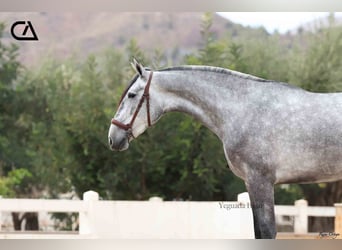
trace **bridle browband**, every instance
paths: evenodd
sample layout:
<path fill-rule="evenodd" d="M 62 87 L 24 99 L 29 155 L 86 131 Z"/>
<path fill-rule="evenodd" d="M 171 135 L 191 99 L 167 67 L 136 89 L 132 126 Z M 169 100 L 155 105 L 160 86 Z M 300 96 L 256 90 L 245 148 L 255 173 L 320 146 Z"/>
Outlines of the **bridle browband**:
<path fill-rule="evenodd" d="M 132 137 L 134 137 L 132 133 L 132 127 L 137 116 L 146 98 L 147 119 L 149 128 L 151 125 L 150 111 L 150 107 L 149 100 L 150 102 L 149 90 L 153 74 L 153 71 L 151 71 L 144 90 L 143 94 L 135 111 L 131 120 L 128 124 L 125 124 L 113 118 L 111 121 L 112 124 L 122 129 L 129 132 Z M 124 97 L 127 93 L 129 91 L 129 87 L 124 93 L 119 103 L 118 107 L 119 107 Z"/>

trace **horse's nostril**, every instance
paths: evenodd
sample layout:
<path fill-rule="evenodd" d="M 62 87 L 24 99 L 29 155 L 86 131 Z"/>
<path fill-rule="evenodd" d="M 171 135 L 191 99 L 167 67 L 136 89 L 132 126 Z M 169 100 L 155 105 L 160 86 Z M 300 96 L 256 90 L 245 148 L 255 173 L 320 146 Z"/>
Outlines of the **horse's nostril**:
<path fill-rule="evenodd" d="M 110 147 L 111 145 L 112 147 L 113 142 L 110 136 L 108 139 Z"/>

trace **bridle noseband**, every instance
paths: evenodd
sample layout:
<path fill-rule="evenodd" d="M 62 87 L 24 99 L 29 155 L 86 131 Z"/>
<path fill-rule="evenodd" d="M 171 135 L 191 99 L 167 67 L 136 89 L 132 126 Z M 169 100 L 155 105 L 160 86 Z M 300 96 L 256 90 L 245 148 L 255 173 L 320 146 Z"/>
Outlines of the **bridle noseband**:
<path fill-rule="evenodd" d="M 146 85 L 143 94 L 135 111 L 131 120 L 128 124 L 125 124 L 113 118 L 111 121 L 112 124 L 115 125 L 120 128 L 125 130 L 125 131 L 129 132 L 130 136 L 134 137 L 132 133 L 132 127 L 137 116 L 146 98 L 147 118 L 149 128 L 151 125 L 150 111 L 150 107 L 149 100 L 150 102 L 149 90 L 153 74 L 153 71 L 151 71 Z M 123 95 L 119 103 L 118 107 L 119 107 L 124 97 L 127 93 L 129 90 L 128 88 L 125 93 Z"/>

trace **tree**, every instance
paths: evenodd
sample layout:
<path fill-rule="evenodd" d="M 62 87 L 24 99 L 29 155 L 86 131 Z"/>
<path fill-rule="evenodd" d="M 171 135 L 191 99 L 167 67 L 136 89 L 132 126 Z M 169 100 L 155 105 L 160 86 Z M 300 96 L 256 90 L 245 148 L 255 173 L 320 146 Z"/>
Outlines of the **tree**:
<path fill-rule="evenodd" d="M 18 47 L 13 44 L 4 44 L 1 39 L 5 27 L 4 24 L 0 23 L 0 111 L 0 128 L 2 132 L 0 135 L 0 194 L 5 197 L 14 197 L 32 191 L 32 183 L 25 181 L 29 176 L 31 181 L 32 173 L 26 168 L 31 165 L 24 146 L 28 139 L 27 133 L 29 125 L 25 124 L 22 119 L 25 114 L 21 112 L 25 106 L 25 97 L 19 85 L 21 75 L 23 68 L 17 58 L 18 54 Z M 38 230 L 37 217 L 37 213 L 24 213 L 20 219 L 19 213 L 11 213 L 16 231 L 20 229 L 22 221 L 26 219 L 26 226 L 33 230 Z"/>
<path fill-rule="evenodd" d="M 16 117 L 12 114 L 17 114 L 19 110 L 15 88 L 15 84 L 17 80 L 17 76 L 21 68 L 21 64 L 17 61 L 18 47 L 13 44 L 6 45 L 1 39 L 5 27 L 4 24 L 0 23 L 0 97 L 0 129 L 2 132 L 0 136 L 0 174 L 7 174 L 13 166 L 17 165 L 20 158 L 20 150 L 12 150 L 20 148 L 20 141 L 16 140 L 15 141 L 17 132 L 16 129 L 17 126 L 16 121 Z M 7 133 L 3 133 L 4 130 Z"/>

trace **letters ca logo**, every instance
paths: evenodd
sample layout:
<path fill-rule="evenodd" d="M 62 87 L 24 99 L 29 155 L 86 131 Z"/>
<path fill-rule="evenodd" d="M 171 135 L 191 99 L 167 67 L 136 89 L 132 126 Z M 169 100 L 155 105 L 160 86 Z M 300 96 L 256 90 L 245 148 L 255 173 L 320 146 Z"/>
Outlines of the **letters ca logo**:
<path fill-rule="evenodd" d="M 16 21 L 11 27 L 11 33 L 14 39 L 18 40 L 29 41 L 38 41 L 38 38 L 34 29 L 30 21 Z M 17 33 L 15 32 L 18 32 L 20 26 L 22 26 L 23 30 L 21 34 L 20 35 Z M 30 32 L 27 31 L 31 30 L 30 31 Z M 16 28 L 17 26 L 17 30 Z"/>

